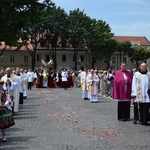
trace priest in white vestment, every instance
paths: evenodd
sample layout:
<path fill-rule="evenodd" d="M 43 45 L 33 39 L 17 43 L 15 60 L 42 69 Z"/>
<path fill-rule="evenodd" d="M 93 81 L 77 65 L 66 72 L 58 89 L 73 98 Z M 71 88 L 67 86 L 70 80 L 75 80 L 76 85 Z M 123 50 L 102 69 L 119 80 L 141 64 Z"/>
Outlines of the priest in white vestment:
<path fill-rule="evenodd" d="M 19 100 L 19 104 L 23 104 L 23 74 L 21 73 L 19 68 L 16 69 L 16 74 L 19 81 L 18 82 L 19 94 L 20 92 Z"/>
<path fill-rule="evenodd" d="M 20 69 L 20 73 L 22 77 L 22 82 L 23 86 L 22 84 L 23 88 L 23 97 L 25 100 L 28 96 L 28 88 L 27 90 L 28 82 L 28 77 L 26 72 L 22 69 Z"/>
<path fill-rule="evenodd" d="M 4 81 L 5 84 L 3 86 L 4 90 L 8 92 L 8 95 L 9 93 L 12 101 L 13 106 L 12 104 L 13 110 L 14 112 L 18 112 L 19 110 L 19 94 L 17 86 L 18 88 L 18 80 L 16 75 L 12 73 L 12 71 L 10 67 L 9 67 L 7 68 L 6 69 L 6 74 L 7 75 L 3 76 L 1 80 Z"/>
<path fill-rule="evenodd" d="M 97 103 L 98 101 L 98 86 L 99 80 L 98 75 L 94 72 L 93 68 L 87 76 L 86 82 L 87 80 L 88 89 L 90 96 L 90 102 L 93 103 Z"/>
<path fill-rule="evenodd" d="M 81 84 L 82 92 L 82 99 L 86 100 L 89 99 L 87 85 L 86 81 L 87 75 L 86 69 L 85 71 L 82 71 L 80 75 Z"/>
<path fill-rule="evenodd" d="M 62 78 L 63 88 L 66 89 L 67 89 L 68 78 L 68 74 L 67 69 L 64 68 L 61 74 Z"/>
<path fill-rule="evenodd" d="M 30 68 L 27 73 L 28 81 L 28 90 L 31 90 L 33 85 L 34 75 L 34 74 L 31 70 Z"/>
<path fill-rule="evenodd" d="M 132 92 L 131 94 L 134 98 L 134 123 L 136 123 L 138 121 L 142 122 L 141 123 L 141 124 L 146 125 L 148 124 L 149 116 L 150 100 L 149 94 L 150 86 L 150 72 L 148 72 L 146 63 L 141 63 L 140 68 L 139 66 L 139 71 L 136 72 L 133 77 L 132 86 Z M 138 108 L 139 106 L 139 110 Z"/>

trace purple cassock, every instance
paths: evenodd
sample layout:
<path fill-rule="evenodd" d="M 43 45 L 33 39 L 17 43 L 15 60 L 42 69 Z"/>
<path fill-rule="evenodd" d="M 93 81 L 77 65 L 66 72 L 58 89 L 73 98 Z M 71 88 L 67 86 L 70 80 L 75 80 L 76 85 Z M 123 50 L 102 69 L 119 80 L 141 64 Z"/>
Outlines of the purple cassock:
<path fill-rule="evenodd" d="M 131 94 L 132 82 L 133 74 L 129 71 L 125 70 L 127 71 L 118 70 L 120 71 L 116 71 L 114 78 L 113 87 L 113 93 L 112 95 L 113 99 L 117 99 L 118 101 L 118 120 L 122 120 L 125 121 L 130 119 L 130 106 Z"/>
<path fill-rule="evenodd" d="M 113 99 L 124 100 L 129 100 L 131 99 L 131 95 L 132 81 L 133 75 L 130 71 L 126 71 L 118 70 L 120 71 L 116 71 L 114 79 L 113 88 Z M 124 74 L 126 75 L 127 79 L 127 83 L 125 84 Z"/>

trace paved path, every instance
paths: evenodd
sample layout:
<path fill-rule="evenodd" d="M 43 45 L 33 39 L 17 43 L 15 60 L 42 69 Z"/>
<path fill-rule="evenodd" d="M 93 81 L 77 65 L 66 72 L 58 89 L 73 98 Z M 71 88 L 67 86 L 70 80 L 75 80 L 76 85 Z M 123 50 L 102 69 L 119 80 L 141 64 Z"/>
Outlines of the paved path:
<path fill-rule="evenodd" d="M 71 88 L 67 90 L 62 89 L 58 88 L 54 89 L 39 89 L 33 88 L 33 90 L 29 91 L 29 98 L 24 101 L 24 105 L 20 106 L 20 112 L 14 116 L 16 125 L 8 129 L 7 136 L 8 141 L 6 143 L 0 142 L 0 150 L 150 150 L 150 126 L 143 126 L 139 124 L 134 125 L 131 121 L 125 122 L 121 122 L 117 121 L 116 113 L 117 103 L 109 98 L 99 97 L 99 103 L 90 103 L 89 100 L 81 100 L 81 88 Z M 131 118 L 133 118 L 133 114 L 131 114 Z"/>

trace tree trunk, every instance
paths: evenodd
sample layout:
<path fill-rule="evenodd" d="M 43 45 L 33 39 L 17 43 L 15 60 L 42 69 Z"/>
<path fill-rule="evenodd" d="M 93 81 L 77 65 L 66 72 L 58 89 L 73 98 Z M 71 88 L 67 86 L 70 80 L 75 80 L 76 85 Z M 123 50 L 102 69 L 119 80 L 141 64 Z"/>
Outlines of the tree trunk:
<path fill-rule="evenodd" d="M 77 51 L 75 47 L 74 50 L 74 57 L 75 61 L 74 59 L 74 66 L 75 64 L 74 69 L 77 70 Z"/>
<path fill-rule="evenodd" d="M 107 65 L 107 69 L 106 67 L 107 71 L 110 67 L 110 62 L 108 60 Z"/>
<path fill-rule="evenodd" d="M 32 70 L 36 69 L 35 68 L 35 59 L 32 55 Z"/>
<path fill-rule="evenodd" d="M 36 53 L 37 45 L 36 43 L 35 47 L 32 52 L 32 70 L 36 69 L 35 68 L 36 58 Z"/>
<path fill-rule="evenodd" d="M 122 58 L 121 49 L 119 52 L 120 60 L 120 64 L 122 62 Z"/>
<path fill-rule="evenodd" d="M 57 67 L 56 62 L 56 48 L 55 46 L 54 57 L 54 69 L 55 71 Z"/>
<path fill-rule="evenodd" d="M 94 63 L 95 65 L 94 58 L 93 54 L 94 56 L 93 51 L 92 49 L 92 62 L 91 63 L 93 69 L 94 67 Z"/>
<path fill-rule="evenodd" d="M 108 55 L 107 68 L 107 70 L 110 69 L 110 61 L 111 55 Z"/>

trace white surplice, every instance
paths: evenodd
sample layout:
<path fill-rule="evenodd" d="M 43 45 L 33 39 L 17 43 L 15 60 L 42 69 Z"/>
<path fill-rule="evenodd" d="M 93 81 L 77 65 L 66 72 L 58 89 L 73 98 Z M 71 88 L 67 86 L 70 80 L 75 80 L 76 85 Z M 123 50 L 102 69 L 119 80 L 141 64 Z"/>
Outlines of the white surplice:
<path fill-rule="evenodd" d="M 82 71 L 80 75 L 81 84 L 82 92 L 82 99 L 87 98 L 89 98 L 88 93 L 86 80 L 87 76 L 87 73 L 84 71 Z"/>
<path fill-rule="evenodd" d="M 94 76 L 93 78 L 91 73 L 87 75 L 87 79 L 86 80 L 88 88 L 88 89 L 90 96 L 90 101 L 93 102 L 97 102 L 98 100 L 98 87 L 99 79 L 97 74 L 96 76 L 95 72 L 93 76 Z"/>
<path fill-rule="evenodd" d="M 3 86 L 3 89 L 6 91 L 10 92 L 9 94 L 14 97 L 13 102 L 14 100 L 14 112 L 18 112 L 19 110 L 19 95 L 18 84 L 18 80 L 16 75 L 12 74 L 11 73 L 9 80 L 11 81 L 11 85 L 9 86 L 8 84 L 7 87 L 5 83 Z M 1 80 L 5 81 L 6 83 L 7 79 L 7 74 L 4 76 L 3 76 Z M 11 92 L 9 91 L 13 91 Z"/>
<path fill-rule="evenodd" d="M 28 78 L 27 73 L 23 72 L 22 74 L 22 78 L 23 82 L 22 80 L 23 84 L 23 97 L 27 97 L 28 95 L 28 88 L 27 90 L 28 82 Z"/>
<path fill-rule="evenodd" d="M 134 96 L 136 96 L 135 102 L 150 102 L 150 97 L 149 99 L 148 91 L 150 88 L 150 73 L 144 74 L 139 73 L 141 72 L 136 72 L 133 77 L 132 84 L 132 91 L 131 95 Z"/>

